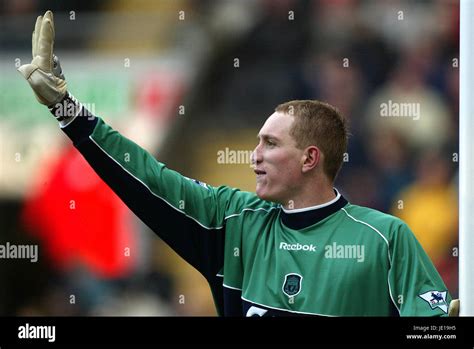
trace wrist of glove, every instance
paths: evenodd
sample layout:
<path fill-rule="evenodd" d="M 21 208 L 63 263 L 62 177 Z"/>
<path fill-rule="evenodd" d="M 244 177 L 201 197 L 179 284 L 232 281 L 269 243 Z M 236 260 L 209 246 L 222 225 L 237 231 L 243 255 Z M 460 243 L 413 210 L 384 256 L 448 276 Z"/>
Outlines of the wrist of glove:
<path fill-rule="evenodd" d="M 50 111 L 59 123 L 62 128 L 68 125 L 77 117 L 86 117 L 91 121 L 95 116 L 91 113 L 72 95 L 67 91 L 66 94 L 62 100 L 48 107 Z"/>
<path fill-rule="evenodd" d="M 67 86 L 58 58 L 53 53 L 55 33 L 53 15 L 51 11 L 47 11 L 44 16 L 39 16 L 36 21 L 35 28 L 32 35 L 32 63 L 19 66 L 18 70 L 30 85 L 38 101 L 47 106 L 51 106 L 61 101 L 66 96 Z"/>

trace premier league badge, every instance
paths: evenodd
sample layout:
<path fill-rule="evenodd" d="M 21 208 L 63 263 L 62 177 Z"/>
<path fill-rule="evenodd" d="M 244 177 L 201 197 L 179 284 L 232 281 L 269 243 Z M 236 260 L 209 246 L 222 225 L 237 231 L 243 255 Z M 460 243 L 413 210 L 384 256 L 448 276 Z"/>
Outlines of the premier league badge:
<path fill-rule="evenodd" d="M 419 295 L 419 297 L 420 297 L 428 303 L 433 310 L 437 308 L 440 308 L 443 312 L 448 313 L 448 304 L 446 299 L 447 293 L 447 291 L 439 291 L 433 290 L 435 291 L 429 291 Z"/>

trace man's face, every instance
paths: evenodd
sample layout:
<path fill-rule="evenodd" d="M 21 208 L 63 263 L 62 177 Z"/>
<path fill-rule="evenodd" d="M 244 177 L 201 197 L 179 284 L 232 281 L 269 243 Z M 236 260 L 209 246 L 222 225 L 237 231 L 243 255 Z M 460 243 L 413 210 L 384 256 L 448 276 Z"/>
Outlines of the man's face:
<path fill-rule="evenodd" d="M 302 170 L 303 150 L 297 148 L 295 140 L 289 134 L 294 117 L 279 112 L 275 112 L 268 118 L 258 134 L 258 144 L 253 153 L 254 170 L 257 175 L 256 186 L 256 193 L 261 199 L 286 204 L 298 194 L 298 189 L 301 185 Z"/>

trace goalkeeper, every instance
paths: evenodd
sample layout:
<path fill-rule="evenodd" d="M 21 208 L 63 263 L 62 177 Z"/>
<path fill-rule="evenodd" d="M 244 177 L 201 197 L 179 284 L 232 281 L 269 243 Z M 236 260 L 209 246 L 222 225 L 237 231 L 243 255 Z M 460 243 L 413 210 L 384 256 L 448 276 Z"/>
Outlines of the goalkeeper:
<path fill-rule="evenodd" d="M 59 122 L 61 128 L 96 172 L 118 195 L 131 210 L 183 258 L 200 272 L 209 282 L 218 313 L 227 316 L 282 316 L 305 315 L 328 316 L 447 316 L 451 297 L 439 274 L 407 225 L 399 219 L 375 210 L 350 204 L 332 185 L 342 164 L 347 145 L 346 123 L 337 110 L 328 104 L 316 101 L 291 101 L 278 106 L 273 114 L 265 122 L 258 135 L 259 142 L 253 153 L 254 170 L 256 174 L 256 194 L 224 186 L 215 187 L 184 177 L 156 160 L 143 149 L 114 130 L 100 118 L 92 116 L 69 92 L 57 58 L 53 54 L 55 28 L 52 13 L 48 11 L 37 19 L 32 41 L 33 62 L 18 69 L 31 86 L 39 102 L 47 106 Z M 125 153 L 130 154 L 127 162 L 124 158 Z"/>

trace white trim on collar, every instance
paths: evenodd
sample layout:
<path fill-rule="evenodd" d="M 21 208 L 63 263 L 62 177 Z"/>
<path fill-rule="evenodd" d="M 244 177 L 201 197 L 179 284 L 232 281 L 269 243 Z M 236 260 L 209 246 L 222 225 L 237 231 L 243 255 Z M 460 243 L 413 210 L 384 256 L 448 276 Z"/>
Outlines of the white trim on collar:
<path fill-rule="evenodd" d="M 333 188 L 336 193 L 336 197 L 330 201 L 319 205 L 307 207 L 296 209 L 290 209 L 292 210 L 285 209 L 282 205 L 281 207 L 284 212 L 288 214 L 290 214 L 304 212 L 323 208 L 335 203 L 337 201 L 338 201 L 341 196 L 341 195 L 336 188 Z"/>

